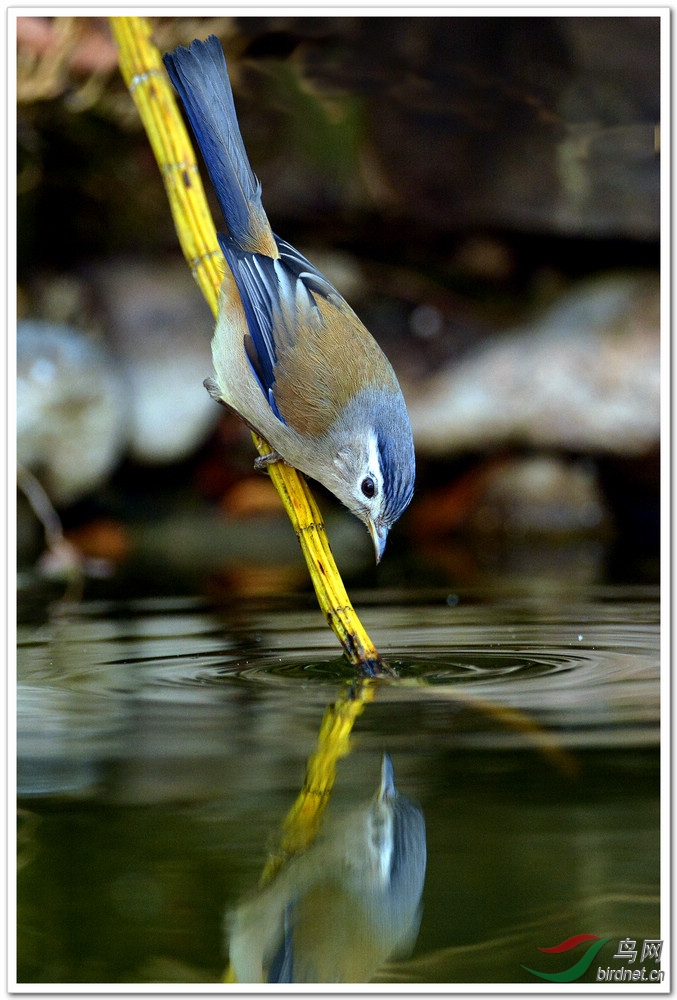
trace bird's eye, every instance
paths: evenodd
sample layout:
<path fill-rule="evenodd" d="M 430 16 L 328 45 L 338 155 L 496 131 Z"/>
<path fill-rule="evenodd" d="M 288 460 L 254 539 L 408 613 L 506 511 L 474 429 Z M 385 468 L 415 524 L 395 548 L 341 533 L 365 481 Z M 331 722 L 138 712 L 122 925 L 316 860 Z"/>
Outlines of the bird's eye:
<path fill-rule="evenodd" d="M 364 496 L 369 499 L 373 498 L 376 492 L 376 486 L 374 480 L 370 477 L 366 477 L 361 484 L 361 490 Z"/>

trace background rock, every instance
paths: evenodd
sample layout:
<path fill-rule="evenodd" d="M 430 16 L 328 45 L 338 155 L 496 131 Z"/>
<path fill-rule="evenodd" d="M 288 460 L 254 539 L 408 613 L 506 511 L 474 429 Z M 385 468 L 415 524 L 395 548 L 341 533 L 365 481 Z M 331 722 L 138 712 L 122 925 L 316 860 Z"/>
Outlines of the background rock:
<path fill-rule="evenodd" d="M 420 388 L 409 409 L 417 447 L 424 454 L 443 455 L 465 450 L 474 452 L 506 444 L 633 456 L 656 449 L 660 436 L 660 303 L 658 282 L 653 275 L 617 274 L 593 279 L 575 286 L 536 322 L 495 337 Z"/>
<path fill-rule="evenodd" d="M 573 526 L 580 513 L 579 486 L 602 512 L 595 540 L 585 526 L 584 578 L 656 579 L 660 501 L 658 276 L 660 272 L 660 20 L 654 16 L 536 17 L 296 16 L 278 14 L 260 17 L 162 17 L 151 20 L 161 52 L 215 32 L 225 48 L 242 132 L 273 228 L 329 273 L 394 363 L 411 407 L 417 442 L 418 470 L 415 499 L 393 538 L 377 579 L 386 587 L 422 576 L 427 583 L 443 537 L 472 532 L 481 522 L 483 495 L 497 498 L 490 510 L 516 545 L 528 535 L 541 539 L 562 513 L 556 485 L 561 474 Z M 125 405 L 127 456 L 86 501 L 61 513 L 68 536 L 102 549 L 101 537 L 133 539 L 126 551 L 143 551 L 136 534 L 180 509 L 198 525 L 229 515 L 221 500 L 250 479 L 254 453 L 248 431 L 209 399 L 200 384 L 208 370 L 212 320 L 182 262 L 161 179 L 133 104 L 112 59 L 114 48 L 105 17 L 27 17 L 18 34 L 18 265 L 20 314 L 64 321 L 108 339 L 132 390 Z M 552 489 L 534 503 L 525 469 L 532 460 L 550 468 Z M 476 552 L 447 559 L 442 579 L 472 579 Z M 459 515 L 454 525 L 425 514 L 427 502 L 442 498 Z M 498 525 L 482 552 L 483 564 L 493 576 Z M 56 310 L 38 291 L 55 279 L 63 294 Z M 170 540 L 167 567 L 153 572 L 154 585 L 172 587 Z M 76 285 L 84 289 L 84 308 L 73 311 L 66 301 Z M 477 489 L 504 474 L 507 494 Z M 323 510 L 349 516 L 320 491 Z M 510 555 L 505 571 L 534 562 Z M 536 561 L 561 572 L 546 551 Z M 364 561 L 358 579 L 374 570 Z M 128 581 L 142 578 L 130 564 Z"/>
<path fill-rule="evenodd" d="M 102 312 L 109 339 L 120 358 L 130 389 L 130 408 L 128 416 L 129 449 L 132 458 L 145 463 L 167 463 L 180 461 L 191 455 L 214 427 L 220 415 L 220 409 L 209 396 L 202 383 L 212 372 L 210 341 L 214 323 L 212 316 L 184 262 L 177 259 L 162 264 L 136 260 L 109 261 L 93 273 L 94 290 Z"/>
<path fill-rule="evenodd" d="M 127 441 L 127 385 L 116 359 L 105 344 L 95 342 L 81 331 L 66 326 L 24 321 L 18 325 L 17 352 L 17 460 L 40 476 L 53 501 L 58 504 L 70 503 L 103 484 L 120 461 Z"/>

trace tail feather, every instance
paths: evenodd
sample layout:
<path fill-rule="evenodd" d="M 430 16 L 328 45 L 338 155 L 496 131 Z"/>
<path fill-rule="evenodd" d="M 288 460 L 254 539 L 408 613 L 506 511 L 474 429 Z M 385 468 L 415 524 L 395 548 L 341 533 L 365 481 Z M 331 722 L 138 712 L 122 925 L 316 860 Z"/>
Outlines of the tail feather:
<path fill-rule="evenodd" d="M 206 41 L 194 40 L 188 49 L 182 46 L 164 55 L 163 60 L 171 80 L 181 99 L 205 162 L 230 234 L 239 247 L 277 257 L 278 253 L 271 229 L 261 201 L 261 185 L 251 169 L 239 127 L 224 55 L 219 40 L 212 34 Z"/>

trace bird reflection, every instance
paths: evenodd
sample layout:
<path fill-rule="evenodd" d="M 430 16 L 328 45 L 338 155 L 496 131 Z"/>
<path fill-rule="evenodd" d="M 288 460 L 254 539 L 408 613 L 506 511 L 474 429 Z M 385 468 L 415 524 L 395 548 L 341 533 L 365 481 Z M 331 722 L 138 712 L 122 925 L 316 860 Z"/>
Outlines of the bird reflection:
<path fill-rule="evenodd" d="M 421 903 L 426 863 L 425 821 L 421 809 L 395 789 L 391 758 L 383 754 L 380 786 L 374 798 L 344 817 L 330 822 L 309 850 L 295 856 L 265 889 L 243 903 L 229 918 L 230 961 L 237 982 L 304 983 L 368 982 L 388 958 L 402 956 L 412 949 L 418 932 L 422 910 Z"/>

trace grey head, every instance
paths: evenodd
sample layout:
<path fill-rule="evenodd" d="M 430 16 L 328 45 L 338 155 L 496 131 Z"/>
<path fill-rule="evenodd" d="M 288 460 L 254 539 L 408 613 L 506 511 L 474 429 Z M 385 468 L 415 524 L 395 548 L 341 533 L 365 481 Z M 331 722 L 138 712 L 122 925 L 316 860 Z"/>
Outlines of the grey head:
<path fill-rule="evenodd" d="M 412 499 L 415 480 L 415 454 L 411 427 L 403 396 L 399 388 L 369 386 L 354 395 L 327 435 L 333 455 L 331 482 L 324 482 L 367 527 L 373 541 L 377 563 L 382 558 L 390 528 L 397 521 Z"/>

